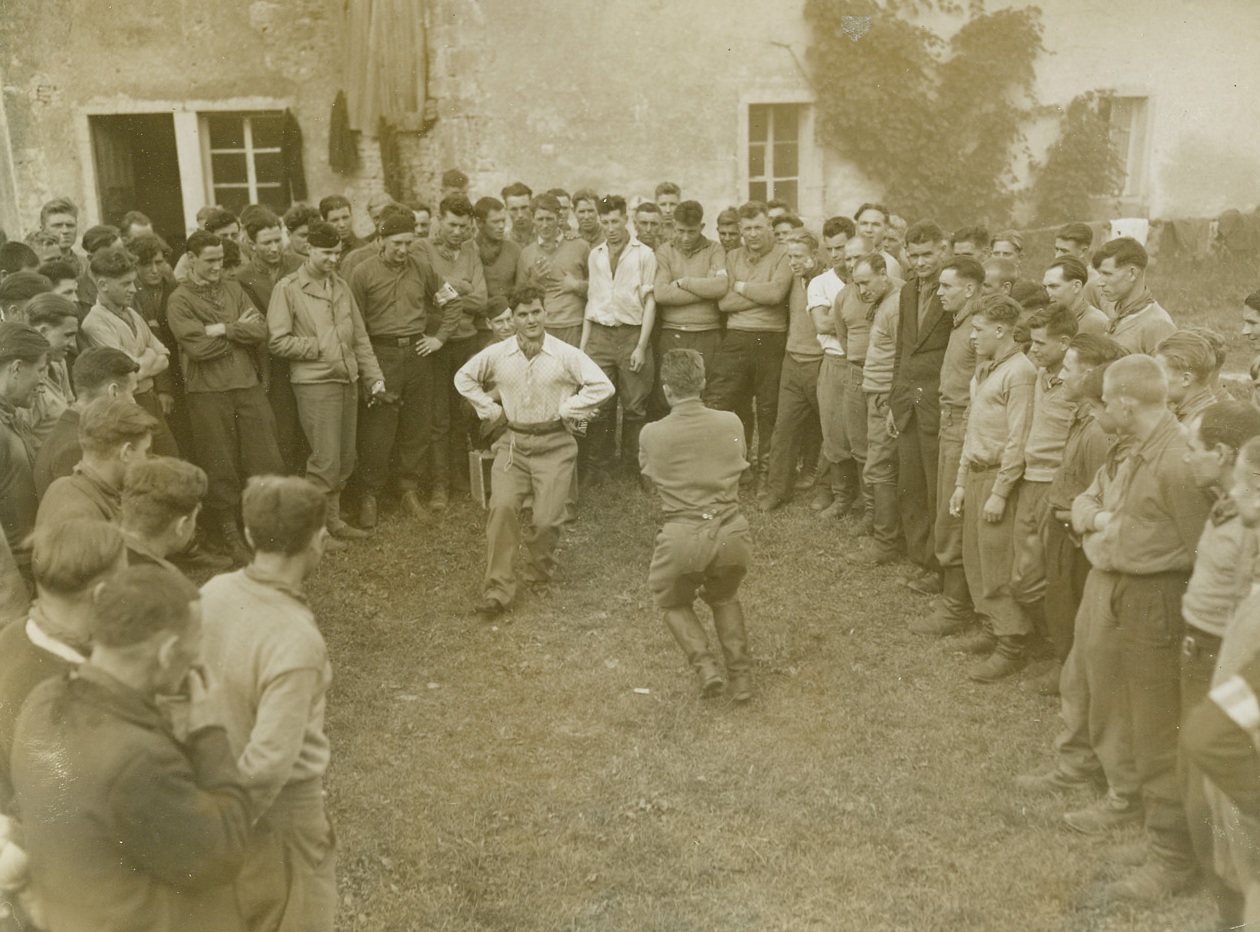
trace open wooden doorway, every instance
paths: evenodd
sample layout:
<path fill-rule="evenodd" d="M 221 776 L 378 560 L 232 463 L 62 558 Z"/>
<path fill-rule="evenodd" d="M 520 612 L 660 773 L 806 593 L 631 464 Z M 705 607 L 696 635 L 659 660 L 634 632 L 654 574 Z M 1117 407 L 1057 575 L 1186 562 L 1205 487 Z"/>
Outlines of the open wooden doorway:
<path fill-rule="evenodd" d="M 128 210 L 139 210 L 151 219 L 155 230 L 176 250 L 182 248 L 187 229 L 184 209 L 173 116 L 168 113 L 96 115 L 89 117 L 102 222 L 117 224 Z"/>

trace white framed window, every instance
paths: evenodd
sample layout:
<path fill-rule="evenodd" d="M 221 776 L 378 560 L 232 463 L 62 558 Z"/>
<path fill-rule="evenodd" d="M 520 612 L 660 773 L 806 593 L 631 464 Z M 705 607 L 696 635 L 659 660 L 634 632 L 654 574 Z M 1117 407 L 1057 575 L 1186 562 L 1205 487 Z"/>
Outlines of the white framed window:
<path fill-rule="evenodd" d="M 806 122 L 807 103 L 750 103 L 747 110 L 746 166 L 748 199 L 754 201 L 785 200 L 799 212 L 801 208 L 802 180 L 802 130 Z"/>
<path fill-rule="evenodd" d="M 1117 196 L 1125 198 L 1142 198 L 1145 190 L 1149 99 L 1143 96 L 1117 96 L 1112 99 L 1109 122 L 1111 140 L 1122 161 L 1123 176 L 1115 192 Z"/>
<path fill-rule="evenodd" d="M 261 203 L 282 214 L 290 205 L 289 191 L 285 181 L 282 146 L 283 116 L 282 112 L 217 112 L 199 114 L 205 171 L 206 195 L 209 203 L 217 204 L 237 213 L 248 203 Z"/>

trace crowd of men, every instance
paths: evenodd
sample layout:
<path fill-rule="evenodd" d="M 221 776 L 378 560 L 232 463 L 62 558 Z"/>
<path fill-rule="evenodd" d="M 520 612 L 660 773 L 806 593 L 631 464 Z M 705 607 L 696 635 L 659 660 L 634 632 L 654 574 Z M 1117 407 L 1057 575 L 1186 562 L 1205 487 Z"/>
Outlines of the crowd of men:
<path fill-rule="evenodd" d="M 1129 237 L 1097 244 L 1085 223 L 1062 226 L 1046 270 L 1026 269 L 1020 234 L 904 222 L 874 202 L 811 231 L 787 204 L 750 202 L 718 213 L 710 239 L 703 207 L 667 182 L 632 210 L 622 196 L 512 185 L 473 202 L 463 173 L 447 172 L 436 208 L 372 199 L 370 238 L 357 237 L 353 204 L 339 195 L 286 211 L 206 209 L 177 257 L 138 212 L 78 234 L 78 209 L 66 199 L 45 204 L 37 232 L 0 248 L 0 609 L 17 620 L 0 633 L 0 808 L 21 868 L 0 873 L 22 917 L 46 929 L 332 929 L 335 851 L 321 792 L 330 749 L 322 727 L 329 658 L 301 587 L 326 552 L 369 536 L 378 523 L 443 511 L 490 467 L 486 569 L 476 617 L 491 623 L 513 607 L 521 587 L 546 598 L 563 528 L 578 518 L 583 490 L 618 480 L 659 492 L 665 516 L 648 579 L 657 606 L 708 696 L 752 699 L 752 667 L 738 589 L 751 557 L 740 487 L 767 513 L 806 493 L 821 522 L 847 521 L 860 542 L 841 557 L 857 565 L 905 565 L 904 585 L 934 601 L 907 626 L 977 656 L 970 679 L 997 684 L 1040 656 L 1053 661 L 1039 688 L 1059 697 L 1065 726 L 1047 769 L 1018 778 L 1017 790 L 1064 798 L 1066 826 L 1090 835 L 1141 822 L 1146 840 L 1129 873 L 1098 892 L 1104 899 L 1149 902 L 1207 883 L 1226 922 L 1260 921 L 1260 700 L 1260 596 L 1252 596 L 1260 521 L 1260 409 L 1222 389 L 1225 339 L 1206 328 L 1180 329 L 1146 287 L 1147 251 Z M 708 602 L 724 663 L 718 663 L 694 604 Z M 1244 332 L 1260 339 L 1260 291 L 1246 299 Z"/>

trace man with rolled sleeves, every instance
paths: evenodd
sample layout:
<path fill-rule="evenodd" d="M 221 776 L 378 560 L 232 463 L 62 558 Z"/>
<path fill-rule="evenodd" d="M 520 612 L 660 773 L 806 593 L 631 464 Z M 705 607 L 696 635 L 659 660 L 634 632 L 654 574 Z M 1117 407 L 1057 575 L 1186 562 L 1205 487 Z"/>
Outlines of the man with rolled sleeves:
<path fill-rule="evenodd" d="M 521 541 L 520 512 L 527 497 L 532 497 L 532 527 L 525 538 L 526 561 L 522 574 L 534 593 L 545 595 L 556 562 L 554 553 L 568 510 L 577 459 L 577 443 L 572 433 L 581 431 L 600 405 L 614 394 L 612 384 L 597 364 L 579 350 L 544 332 L 543 291 L 531 286 L 519 287 L 512 297 L 516 336 L 488 346 L 465 364 L 455 375 L 454 386 L 473 406 L 483 424 L 483 433 L 494 439 L 495 458 L 487 524 L 487 564 L 482 597 L 474 612 L 480 620 L 491 622 L 503 614 L 517 594 L 517 552 Z"/>
<path fill-rule="evenodd" d="M 658 358 L 673 349 L 691 349 L 701 353 L 707 369 L 711 367 L 721 341 L 721 322 L 718 302 L 728 290 L 725 252 L 719 244 L 703 235 L 703 209 L 698 202 L 689 200 L 678 205 L 674 212 L 674 236 L 672 241 L 660 247 L 656 254 L 657 269 L 654 292 L 660 325 L 656 349 Z"/>
<path fill-rule="evenodd" d="M 704 362 L 698 350 L 674 349 L 666 352 L 661 364 L 661 382 L 672 413 L 642 430 L 639 455 L 643 475 L 654 483 L 662 501 L 666 524 L 658 534 L 649 571 L 649 587 L 670 631 L 700 679 L 701 695 L 707 699 L 722 691 L 723 679 L 693 605 L 698 594 L 711 607 L 717 638 L 725 658 L 730 694 L 737 703 L 751 699 L 751 679 L 743 612 L 737 593 L 751 555 L 748 524 L 738 508 L 739 478 L 748 466 L 742 424 L 734 413 L 711 410 L 703 404 Z"/>
<path fill-rule="evenodd" d="M 364 326 L 383 374 L 387 391 L 398 396 L 398 404 L 369 404 L 361 407 L 358 437 L 360 509 L 359 524 L 369 529 L 378 521 L 378 500 L 391 476 L 397 481 L 404 510 L 415 518 L 425 513 L 419 490 L 428 465 L 433 432 L 437 355 L 457 332 L 460 307 L 453 288 L 434 270 L 429 251 L 413 249 L 416 238 L 412 217 L 387 212 L 377 231 L 377 254 L 357 267 L 349 287 L 362 314 Z"/>
<path fill-rule="evenodd" d="M 1146 271 L 1150 258 L 1144 247 L 1133 238 L 1123 237 L 1107 242 L 1095 252 L 1092 262 L 1098 273 L 1101 293 L 1115 308 L 1106 333 L 1132 353 L 1153 354 L 1159 343 L 1177 329 L 1168 312 L 1155 301 L 1146 284 Z"/>
<path fill-rule="evenodd" d="M 210 482 L 204 503 L 222 537 L 226 552 L 239 564 L 248 563 L 249 553 L 240 534 L 238 510 L 244 482 L 249 476 L 282 472 L 283 463 L 277 440 L 274 415 L 259 377 L 259 351 L 267 342 L 267 322 L 238 282 L 223 279 L 223 241 L 213 233 L 196 231 L 187 242 L 188 276 L 170 297 L 167 318 L 182 355 L 186 399 L 193 430 L 196 458 Z"/>
<path fill-rule="evenodd" d="M 365 538 L 368 533 L 345 523 L 340 514 L 340 496 L 357 463 L 356 442 L 359 404 L 358 393 L 361 377 L 368 396 L 378 405 L 386 394 L 384 378 L 351 288 L 334 272 L 341 248 L 341 238 L 329 223 L 312 223 L 308 235 L 309 253 L 301 268 L 277 282 L 268 312 L 269 350 L 274 354 L 291 360 L 291 380 L 298 405 L 299 418 L 312 450 L 305 473 L 328 498 L 328 530 L 340 541 Z"/>

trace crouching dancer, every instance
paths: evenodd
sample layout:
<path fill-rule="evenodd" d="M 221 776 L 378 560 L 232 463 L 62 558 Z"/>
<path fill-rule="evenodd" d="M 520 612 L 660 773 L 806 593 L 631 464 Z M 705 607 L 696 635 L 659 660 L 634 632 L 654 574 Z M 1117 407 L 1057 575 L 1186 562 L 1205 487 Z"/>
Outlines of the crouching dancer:
<path fill-rule="evenodd" d="M 662 610 L 668 627 L 699 676 L 703 697 L 715 696 L 723 689 L 723 679 L 693 605 L 697 594 L 710 606 L 719 643 L 725 657 L 730 696 L 739 703 L 751 699 L 751 677 L 742 607 L 737 595 L 750 556 L 749 525 L 737 506 L 739 478 L 749 464 L 743 426 L 736 414 L 709 409 L 699 399 L 706 383 L 703 357 L 695 350 L 670 350 L 664 355 L 660 372 L 663 391 L 672 411 L 667 417 L 642 428 L 639 456 L 642 473 L 656 485 L 662 501 L 666 524 L 658 534 L 649 572 L 649 583 L 656 606 Z"/>

